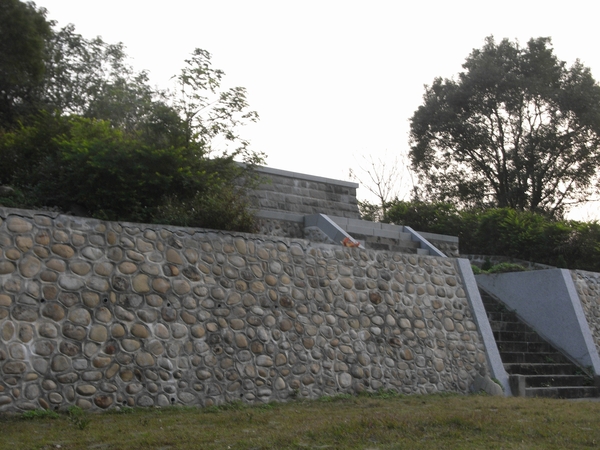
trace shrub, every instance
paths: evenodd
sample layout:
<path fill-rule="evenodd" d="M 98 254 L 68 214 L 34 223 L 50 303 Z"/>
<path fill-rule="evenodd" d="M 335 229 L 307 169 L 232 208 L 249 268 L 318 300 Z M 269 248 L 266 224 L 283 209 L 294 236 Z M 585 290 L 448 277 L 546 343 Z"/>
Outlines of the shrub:
<path fill-rule="evenodd" d="M 0 184 L 16 185 L 15 193 L 8 198 L 0 198 L 1 204 L 11 207 L 26 207 L 57 208 L 65 212 L 76 209 L 92 217 L 107 220 L 158 223 L 229 230 L 248 231 L 253 230 L 253 218 L 245 196 L 246 188 L 254 182 L 252 165 L 240 166 L 229 155 L 209 159 L 198 145 L 159 147 L 150 144 L 136 134 L 132 135 L 113 127 L 109 121 L 84 118 L 78 116 L 57 118 L 47 114 L 40 114 L 34 123 L 0 135 L 0 168 L 18 166 L 18 170 L 14 171 L 0 169 Z"/>
<path fill-rule="evenodd" d="M 564 220 L 557 220 L 538 213 L 519 211 L 508 208 L 495 208 L 483 210 L 457 210 L 453 205 L 441 203 L 407 202 L 396 201 L 389 209 L 385 219 L 389 222 L 409 226 L 419 231 L 459 236 L 461 253 L 504 256 L 527 260 L 559 267 L 575 268 L 600 272 L 600 224 L 593 222 L 588 223 Z"/>
<path fill-rule="evenodd" d="M 513 263 L 500 263 L 493 266 L 486 272 L 491 273 L 506 273 L 511 272 L 526 271 L 527 269 L 521 265 Z"/>

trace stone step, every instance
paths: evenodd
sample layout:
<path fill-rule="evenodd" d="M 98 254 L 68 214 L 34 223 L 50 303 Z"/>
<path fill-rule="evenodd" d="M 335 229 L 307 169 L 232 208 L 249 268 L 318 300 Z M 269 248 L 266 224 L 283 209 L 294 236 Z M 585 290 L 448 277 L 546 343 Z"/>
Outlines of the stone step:
<path fill-rule="evenodd" d="M 502 313 L 503 312 L 513 312 L 505 306 L 497 302 L 482 299 L 483 301 L 483 306 L 484 306 L 487 313 L 498 312 Z"/>
<path fill-rule="evenodd" d="M 509 375 L 509 381 L 513 395 L 528 397 L 576 398 L 596 397 L 600 396 L 600 391 L 597 387 L 593 385 L 589 377 L 581 376 L 539 376 Z"/>
<path fill-rule="evenodd" d="M 445 256 L 437 248 L 427 241 L 427 238 L 407 227 L 397 225 L 367 221 L 342 217 L 328 216 L 329 220 L 342 232 L 351 236 L 364 244 L 365 248 L 370 248 L 378 250 L 423 255 L 428 255 Z M 425 233 L 432 239 L 445 241 L 449 236 L 431 234 Z M 457 248 L 458 242 L 457 238 L 453 238 L 448 241 L 453 242 L 454 247 Z"/>
<path fill-rule="evenodd" d="M 381 237 L 375 236 L 371 236 L 358 233 L 354 233 L 346 230 L 352 237 L 360 241 L 365 241 L 373 245 L 375 244 L 392 245 L 398 246 L 403 248 L 414 249 L 420 248 L 420 243 L 416 241 L 408 240 L 399 240 Z"/>
<path fill-rule="evenodd" d="M 347 232 L 351 234 L 360 234 L 370 236 L 377 236 L 400 240 L 412 240 L 412 235 L 404 230 L 403 226 L 376 222 L 367 221 L 359 219 L 352 219 L 341 217 L 329 216 L 331 220 Z"/>
<path fill-rule="evenodd" d="M 517 352 L 526 353 L 556 353 L 554 347 L 546 342 L 542 342 L 538 341 L 537 342 L 521 341 L 497 341 L 496 343 L 501 354 L 510 352 L 511 353 Z"/>
<path fill-rule="evenodd" d="M 501 350 L 500 355 L 503 363 L 544 363 L 548 364 L 553 363 L 560 363 L 558 364 L 571 363 L 565 357 L 558 353 L 554 352 L 541 352 L 537 353 L 527 352 L 502 352 Z"/>
<path fill-rule="evenodd" d="M 535 397 L 558 398 L 572 399 L 577 398 L 590 398 L 599 397 L 600 393 L 598 388 L 591 386 L 567 387 L 561 386 L 551 387 L 525 387 L 525 397 Z"/>
<path fill-rule="evenodd" d="M 520 322 L 510 322 L 494 321 L 490 321 L 490 324 L 492 331 L 518 332 L 530 332 L 532 331 L 530 327 L 524 323 Z"/>
<path fill-rule="evenodd" d="M 521 323 L 516 314 L 513 312 L 506 311 L 502 312 L 490 312 L 486 310 L 488 317 L 490 321 L 500 322 L 517 323 Z"/>
<path fill-rule="evenodd" d="M 483 301 L 505 370 L 508 374 L 512 393 L 517 396 L 567 398 L 598 397 L 600 393 L 596 387 L 592 386 L 593 380 L 572 363 L 549 343 L 544 340 L 530 327 L 521 321 L 516 314 L 484 292 L 481 293 Z"/>
<path fill-rule="evenodd" d="M 402 227 L 397 227 L 397 230 L 390 230 L 382 229 L 375 223 L 368 222 L 365 224 L 349 224 L 345 225 L 340 223 L 340 227 L 350 234 L 352 235 L 357 234 L 374 237 L 378 237 L 392 239 L 404 242 L 412 242 L 412 234 L 401 231 Z"/>
<path fill-rule="evenodd" d="M 590 384 L 591 382 L 589 378 L 583 375 L 562 375 L 553 374 L 549 375 L 532 375 L 526 376 L 526 387 L 548 387 L 571 386 L 585 386 Z"/>
<path fill-rule="evenodd" d="M 400 253 L 415 254 L 429 254 L 428 252 L 426 253 L 422 252 L 420 248 L 410 247 L 406 247 L 399 245 L 391 245 L 387 244 L 375 243 L 368 242 L 366 247 L 371 248 L 374 250 L 389 251 Z M 363 239 L 357 238 L 356 239 L 362 242 Z"/>
<path fill-rule="evenodd" d="M 571 363 L 505 363 L 504 368 L 508 374 L 535 375 L 575 375 L 581 370 Z"/>
<path fill-rule="evenodd" d="M 547 342 L 533 331 L 529 332 L 523 331 L 520 332 L 516 331 L 494 331 L 493 334 L 496 342 L 513 341 L 541 342 Z"/>
<path fill-rule="evenodd" d="M 351 232 L 346 230 L 356 240 L 362 243 L 366 247 L 376 250 L 397 252 L 400 253 L 424 255 L 429 255 L 429 250 L 420 248 L 420 242 L 415 241 L 408 239 L 397 240 L 379 236 L 370 236 Z"/>

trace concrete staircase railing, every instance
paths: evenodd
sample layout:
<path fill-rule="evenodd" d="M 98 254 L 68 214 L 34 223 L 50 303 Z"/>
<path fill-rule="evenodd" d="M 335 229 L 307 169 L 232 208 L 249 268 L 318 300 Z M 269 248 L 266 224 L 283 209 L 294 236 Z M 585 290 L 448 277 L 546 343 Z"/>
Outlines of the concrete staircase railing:
<path fill-rule="evenodd" d="M 590 367 L 595 376 L 600 377 L 600 358 L 588 323 L 570 273 L 564 269 L 555 269 L 495 274 L 486 274 L 476 275 L 477 284 L 518 314 L 519 318 L 530 326 L 548 342 L 581 367 Z"/>
<path fill-rule="evenodd" d="M 420 234 L 409 227 L 340 217 L 330 216 L 328 217 L 339 226 L 342 230 L 361 242 L 367 247 L 376 249 L 398 251 L 406 253 L 414 253 L 422 255 L 427 255 L 445 257 L 445 255 Z"/>
<path fill-rule="evenodd" d="M 598 397 L 600 393 L 598 389 L 594 384 L 594 379 L 591 375 L 586 373 L 545 340 L 530 327 L 521 321 L 515 313 L 511 311 L 503 304 L 482 290 L 481 295 L 504 367 L 509 376 L 510 387 L 513 395 L 531 397 L 575 398 Z"/>
<path fill-rule="evenodd" d="M 292 224 L 295 229 L 304 229 L 304 237 L 309 240 L 340 245 L 345 238 L 359 242 L 363 248 L 371 248 L 375 250 L 383 250 L 432 256 L 447 257 L 422 234 L 409 227 L 320 214 L 304 215 L 278 211 L 260 210 L 254 214 L 258 219 L 275 224 Z M 452 238 L 447 236 L 430 235 L 435 237 Z M 265 229 L 263 234 L 270 234 L 270 230 Z"/>

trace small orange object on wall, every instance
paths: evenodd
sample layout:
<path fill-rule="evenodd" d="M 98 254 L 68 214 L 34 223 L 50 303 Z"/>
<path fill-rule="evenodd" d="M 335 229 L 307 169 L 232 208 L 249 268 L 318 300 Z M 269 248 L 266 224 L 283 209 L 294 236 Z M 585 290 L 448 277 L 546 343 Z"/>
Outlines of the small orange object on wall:
<path fill-rule="evenodd" d="M 359 247 L 360 245 L 360 243 L 352 240 L 351 238 L 347 237 L 343 239 L 342 244 L 343 246 L 350 247 Z"/>

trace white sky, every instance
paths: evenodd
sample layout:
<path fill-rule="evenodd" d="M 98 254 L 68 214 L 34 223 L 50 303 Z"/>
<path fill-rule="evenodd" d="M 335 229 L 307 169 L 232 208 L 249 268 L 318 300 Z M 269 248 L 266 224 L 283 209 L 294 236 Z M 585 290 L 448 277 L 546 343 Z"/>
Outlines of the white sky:
<path fill-rule="evenodd" d="M 365 166 L 363 156 L 378 158 L 408 152 L 409 119 L 421 103 L 425 84 L 430 84 L 436 76 L 452 77 L 459 72 L 465 59 L 474 48 L 482 48 L 485 36 L 494 35 L 497 41 L 505 37 L 525 43 L 532 37 L 552 36 L 556 56 L 570 65 L 578 58 L 600 79 L 600 53 L 597 48 L 600 29 L 592 1 L 573 0 L 559 3 L 526 0 L 493 2 L 460 0 L 456 1 L 332 0 L 160 0 L 37 0 L 37 6 L 46 8 L 60 27 L 72 22 L 85 38 L 100 36 L 108 43 L 124 42 L 134 68 L 148 70 L 154 84 L 165 88 L 170 77 L 177 74 L 194 48 L 204 48 L 213 54 L 213 66 L 226 72 L 224 87 L 245 86 L 251 107 L 259 113 L 261 120 L 244 131 L 243 136 L 250 139 L 253 149 L 266 152 L 269 167 L 346 180 L 351 167 Z M 366 188 L 360 187 L 359 198 L 368 198 Z M 401 197 L 407 193 L 404 185 L 398 193 Z"/>

